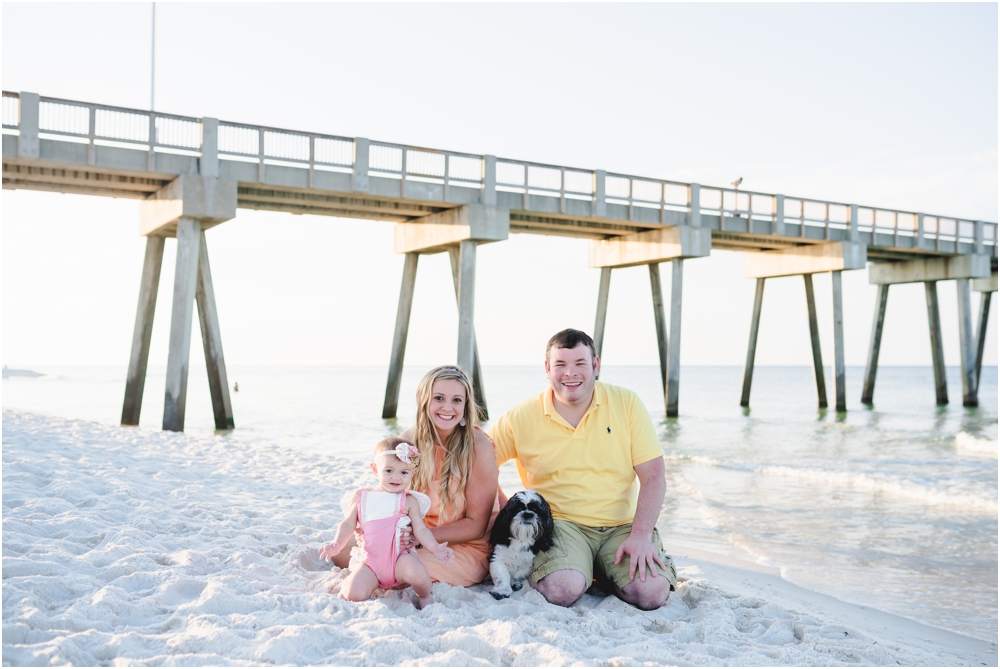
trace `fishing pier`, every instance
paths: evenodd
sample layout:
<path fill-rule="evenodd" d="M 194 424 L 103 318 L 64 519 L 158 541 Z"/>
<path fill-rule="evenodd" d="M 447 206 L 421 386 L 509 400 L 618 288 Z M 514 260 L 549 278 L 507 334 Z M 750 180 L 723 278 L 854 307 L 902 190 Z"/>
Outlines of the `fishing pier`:
<path fill-rule="evenodd" d="M 958 291 L 962 404 L 975 407 L 991 297 L 997 289 L 997 223 L 690 183 L 420 147 L 132 109 L 4 91 L 3 96 L 3 188 L 142 199 L 138 232 L 147 238 L 121 423 L 134 426 L 139 422 L 165 240 L 176 239 L 177 246 L 162 429 L 183 431 L 191 334 L 196 309 L 202 334 L 216 428 L 232 428 L 234 424 L 205 231 L 235 218 L 239 208 L 395 222 L 394 251 L 405 259 L 382 416 L 396 415 L 415 280 L 421 254 L 449 253 L 459 316 L 457 364 L 472 372 L 477 395 L 485 407 L 486 397 L 474 326 L 477 246 L 504 241 L 513 233 L 590 238 L 590 266 L 601 271 L 593 334 L 599 354 L 603 343 L 612 269 L 642 265 L 648 267 L 667 417 L 679 413 L 683 262 L 708 256 L 713 249 L 745 251 L 744 275 L 757 282 L 740 403 L 748 407 L 766 279 L 801 274 L 807 305 L 819 407 L 828 405 L 811 275 L 832 273 L 834 345 L 834 402 L 837 411 L 845 411 L 842 271 L 865 270 L 878 290 L 861 401 L 872 403 L 889 286 L 902 283 L 924 282 L 937 402 L 948 403 L 936 282 L 955 279 Z M 660 266 L 669 262 L 670 295 L 662 294 Z M 971 292 L 982 294 L 975 320 Z"/>

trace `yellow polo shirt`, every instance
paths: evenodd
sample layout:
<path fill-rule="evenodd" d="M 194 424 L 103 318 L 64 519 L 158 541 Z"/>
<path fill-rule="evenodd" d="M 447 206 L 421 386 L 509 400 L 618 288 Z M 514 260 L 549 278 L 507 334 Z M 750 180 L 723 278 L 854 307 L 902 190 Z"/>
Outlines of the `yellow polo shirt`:
<path fill-rule="evenodd" d="M 638 494 L 638 482 L 633 467 L 663 456 L 649 413 L 634 392 L 598 381 L 595 385 L 594 400 L 575 430 L 555 409 L 551 387 L 510 409 L 488 431 L 496 445 L 498 465 L 515 458 L 522 485 L 542 494 L 551 506 L 554 517 L 591 527 L 611 527 L 633 522 Z"/>

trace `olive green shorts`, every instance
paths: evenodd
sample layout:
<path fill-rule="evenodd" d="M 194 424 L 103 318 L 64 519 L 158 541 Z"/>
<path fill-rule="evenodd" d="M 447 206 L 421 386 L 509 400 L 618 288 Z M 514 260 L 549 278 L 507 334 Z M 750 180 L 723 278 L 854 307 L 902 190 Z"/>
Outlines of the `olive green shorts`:
<path fill-rule="evenodd" d="M 632 523 L 613 527 L 589 527 L 558 519 L 555 520 L 554 545 L 550 550 L 537 553 L 534 559 L 531 576 L 535 583 L 554 571 L 569 569 L 583 573 L 587 583 L 592 583 L 596 573 L 598 577 L 603 576 L 621 589 L 630 583 L 628 555 L 623 555 L 621 562 L 615 566 L 615 559 L 618 548 L 628 538 L 632 527 Z M 676 585 L 676 570 L 670 557 L 665 555 L 659 533 L 654 527 L 652 543 L 666 569 L 655 567 L 657 573 L 670 581 L 672 591 Z"/>

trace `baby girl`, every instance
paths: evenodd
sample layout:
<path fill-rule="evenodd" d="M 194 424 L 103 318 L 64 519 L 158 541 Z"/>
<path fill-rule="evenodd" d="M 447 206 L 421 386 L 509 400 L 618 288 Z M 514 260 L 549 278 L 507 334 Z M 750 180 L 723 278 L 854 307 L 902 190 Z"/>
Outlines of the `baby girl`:
<path fill-rule="evenodd" d="M 359 544 L 351 550 L 350 574 L 341 587 L 340 596 L 350 601 L 362 601 L 370 597 L 377 587 L 390 588 L 400 585 L 411 585 L 418 598 L 418 609 L 433 603 L 430 576 L 416 555 L 399 551 L 399 537 L 401 529 L 409 525 L 416 540 L 445 564 L 453 560 L 453 551 L 447 547 L 447 542 L 438 544 L 422 519 L 432 503 L 425 494 L 408 490 L 419 459 L 419 451 L 415 446 L 397 438 L 387 438 L 376 445 L 372 470 L 378 479 L 378 487 L 363 488 L 347 493 L 340 503 L 345 515 L 333 542 L 322 547 L 319 552 L 328 561 L 338 554 L 357 527 Z"/>

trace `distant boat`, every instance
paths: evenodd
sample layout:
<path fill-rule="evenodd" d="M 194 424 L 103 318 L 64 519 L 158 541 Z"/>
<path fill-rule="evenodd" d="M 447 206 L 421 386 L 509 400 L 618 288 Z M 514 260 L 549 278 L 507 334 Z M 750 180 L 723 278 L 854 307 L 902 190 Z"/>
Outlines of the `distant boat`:
<path fill-rule="evenodd" d="M 17 377 L 23 377 L 34 378 L 44 376 L 44 374 L 38 373 L 30 370 L 10 369 L 4 365 L 2 372 L 2 378 Z"/>

